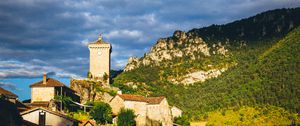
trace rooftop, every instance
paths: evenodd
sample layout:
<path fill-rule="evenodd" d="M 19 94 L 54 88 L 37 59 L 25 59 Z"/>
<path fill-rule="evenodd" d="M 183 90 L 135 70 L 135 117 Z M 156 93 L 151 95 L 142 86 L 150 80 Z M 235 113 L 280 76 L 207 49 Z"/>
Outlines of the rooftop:
<path fill-rule="evenodd" d="M 43 80 L 35 83 L 31 85 L 30 84 L 30 88 L 37 87 L 62 87 L 69 90 L 73 92 L 75 92 L 74 90 L 65 85 L 59 81 L 55 79 L 51 78 L 47 78 L 44 74 Z M 45 84 L 44 82 L 45 80 Z"/>
<path fill-rule="evenodd" d="M 99 35 L 98 40 L 93 42 L 89 43 L 89 45 L 102 44 L 110 44 L 107 42 L 103 41 L 103 39 L 101 35 Z"/>
<path fill-rule="evenodd" d="M 25 115 L 32 112 L 40 110 L 42 110 L 50 113 L 61 117 L 72 121 L 79 122 L 81 123 L 81 121 L 71 118 L 66 115 L 56 111 L 52 111 L 48 109 L 42 107 L 38 107 L 36 108 L 30 109 L 26 111 L 20 113 L 21 117 L 23 115 Z"/>
<path fill-rule="evenodd" d="M 11 92 L 0 87 L 0 94 L 4 95 L 8 97 L 11 97 L 15 98 L 19 97 L 15 94 Z"/>
<path fill-rule="evenodd" d="M 122 98 L 123 100 L 132 101 L 145 102 L 151 104 L 157 104 L 161 103 L 161 102 L 165 97 L 162 96 L 158 97 L 145 97 L 140 95 L 126 94 L 119 94 L 118 96 Z"/>
<path fill-rule="evenodd" d="M 47 78 L 46 80 L 46 84 L 43 84 L 43 81 L 40 81 L 35 83 L 29 86 L 32 88 L 33 87 L 66 87 L 63 83 L 59 82 L 59 81 L 52 78 Z"/>

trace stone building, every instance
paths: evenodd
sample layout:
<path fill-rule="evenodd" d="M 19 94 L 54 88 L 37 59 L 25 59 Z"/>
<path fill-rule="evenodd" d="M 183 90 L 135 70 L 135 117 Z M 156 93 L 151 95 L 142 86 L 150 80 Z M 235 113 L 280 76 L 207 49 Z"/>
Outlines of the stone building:
<path fill-rule="evenodd" d="M 172 106 L 171 109 L 172 116 L 173 118 L 177 117 L 181 117 L 183 112 L 181 112 L 183 111 L 175 106 Z"/>
<path fill-rule="evenodd" d="M 90 53 L 90 66 L 89 71 L 93 79 L 100 80 L 98 79 L 102 79 L 107 83 L 105 84 L 109 84 L 110 80 L 110 62 L 111 64 L 110 57 L 112 56 L 110 56 L 112 49 L 112 48 L 111 44 L 108 43 L 103 41 L 102 36 L 100 35 L 97 41 L 90 43 L 88 46 Z"/>
<path fill-rule="evenodd" d="M 121 108 L 125 108 L 134 110 L 136 117 L 136 125 L 139 126 L 154 125 L 158 125 L 162 124 L 164 126 L 171 126 L 172 124 L 172 118 L 168 103 L 166 98 L 164 97 L 145 97 L 137 95 L 125 94 L 118 94 L 111 100 L 109 104 L 111 105 L 112 109 L 114 115 L 117 115 Z"/>
<path fill-rule="evenodd" d="M 43 76 L 43 80 L 30 85 L 31 91 L 31 101 L 30 106 L 35 107 L 33 106 L 40 107 L 46 107 L 53 106 L 53 103 L 55 95 L 66 96 L 70 97 L 75 102 L 80 102 L 80 98 L 76 93 L 76 92 L 57 80 L 56 80 L 52 78 L 47 78 L 47 76 L 45 73 Z"/>
<path fill-rule="evenodd" d="M 40 126 L 77 126 L 81 122 L 77 120 L 69 117 L 61 113 L 49 110 L 45 108 L 41 107 L 37 107 L 20 113 L 21 117 L 22 115 L 23 120 L 25 120 L 34 124 L 36 124 Z"/>

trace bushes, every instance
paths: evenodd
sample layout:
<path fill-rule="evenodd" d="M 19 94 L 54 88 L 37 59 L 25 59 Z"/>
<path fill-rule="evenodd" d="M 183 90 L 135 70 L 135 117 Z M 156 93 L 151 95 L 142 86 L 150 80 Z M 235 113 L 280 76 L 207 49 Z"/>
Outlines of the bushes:
<path fill-rule="evenodd" d="M 189 120 L 187 116 L 184 115 L 180 117 L 175 117 L 174 119 L 174 123 L 184 126 L 190 126 L 190 124 Z"/>
<path fill-rule="evenodd" d="M 94 119 L 95 119 L 97 123 L 104 124 L 111 123 L 112 121 L 112 109 L 109 104 L 102 102 L 96 102 L 95 101 L 94 106 L 91 111 L 90 114 L 93 118 Z"/>
<path fill-rule="evenodd" d="M 208 121 L 207 125 L 259 125 L 285 125 L 300 124 L 298 114 L 291 113 L 287 111 L 282 108 L 266 105 L 268 106 L 252 107 L 242 107 L 239 109 L 227 109 L 219 110 L 212 112 L 211 111 L 208 115 Z"/>
<path fill-rule="evenodd" d="M 135 119 L 134 111 L 130 109 L 126 109 L 122 108 L 120 112 L 118 114 L 118 118 L 117 125 L 120 126 L 135 126 L 136 123 L 135 122 L 134 117 Z"/>
<path fill-rule="evenodd" d="M 89 114 L 85 112 L 81 111 L 77 111 L 79 112 L 71 112 L 67 115 L 70 117 L 78 120 L 89 120 L 90 118 Z"/>

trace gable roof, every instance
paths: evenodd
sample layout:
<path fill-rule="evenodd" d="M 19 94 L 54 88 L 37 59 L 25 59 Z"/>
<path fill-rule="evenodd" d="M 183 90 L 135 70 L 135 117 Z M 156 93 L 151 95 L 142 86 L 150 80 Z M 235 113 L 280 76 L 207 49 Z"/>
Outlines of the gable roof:
<path fill-rule="evenodd" d="M 15 94 L 7 90 L 5 90 L 5 89 L 0 87 L 0 94 L 5 95 L 7 97 L 17 98 L 18 96 Z"/>
<path fill-rule="evenodd" d="M 34 108 L 20 113 L 21 116 L 27 114 L 38 110 L 42 110 L 47 112 L 61 117 L 74 122 L 81 122 L 81 121 L 71 118 L 61 113 L 54 111 L 52 111 L 48 109 L 41 107 L 36 107 L 38 108 Z"/>
<path fill-rule="evenodd" d="M 145 97 L 140 95 L 126 94 L 119 94 L 118 96 L 124 100 L 125 101 L 132 101 L 145 102 L 151 104 L 157 104 L 161 103 L 161 102 L 165 97 L 162 96 L 158 97 Z"/>
<path fill-rule="evenodd" d="M 87 126 L 85 125 L 89 124 L 93 126 L 96 126 L 96 121 L 94 120 L 81 120 L 82 123 L 78 125 L 81 126 Z"/>
<path fill-rule="evenodd" d="M 109 44 L 109 43 L 102 40 L 99 40 L 89 43 L 89 45 L 93 45 L 102 44 Z"/>
<path fill-rule="evenodd" d="M 30 84 L 30 88 L 35 87 L 64 87 L 68 89 L 73 92 L 77 92 L 75 91 L 62 83 L 59 81 L 55 79 L 51 78 L 47 78 L 46 80 L 46 84 L 43 84 L 43 81 L 40 81 L 35 83 L 31 85 Z"/>
<path fill-rule="evenodd" d="M 122 98 L 123 100 L 130 101 L 134 101 L 145 102 L 148 100 L 143 96 L 138 95 L 126 94 L 119 94 L 118 96 Z"/>
<path fill-rule="evenodd" d="M 161 101 L 166 97 L 160 96 L 162 97 L 148 97 L 147 99 L 147 103 L 152 104 L 157 104 L 161 103 Z"/>
<path fill-rule="evenodd" d="M 43 81 L 40 81 L 35 83 L 29 86 L 32 88 L 33 87 L 66 87 L 64 84 L 55 79 L 51 78 L 47 78 L 46 80 L 46 84 L 43 84 Z"/>
<path fill-rule="evenodd" d="M 32 107 L 48 107 L 48 106 L 50 102 L 48 101 L 36 101 L 34 102 L 26 104 Z"/>

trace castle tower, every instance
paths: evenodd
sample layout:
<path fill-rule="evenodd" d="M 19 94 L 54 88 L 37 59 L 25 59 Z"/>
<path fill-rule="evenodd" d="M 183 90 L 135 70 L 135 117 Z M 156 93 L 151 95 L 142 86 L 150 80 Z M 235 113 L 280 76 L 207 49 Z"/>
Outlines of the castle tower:
<path fill-rule="evenodd" d="M 88 46 L 90 53 L 90 66 L 89 71 L 92 76 L 92 78 L 98 80 L 102 79 L 103 80 L 109 84 L 110 80 L 110 56 L 112 48 L 111 44 L 104 42 L 101 35 L 100 34 L 98 40 L 89 44 Z"/>

